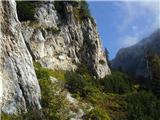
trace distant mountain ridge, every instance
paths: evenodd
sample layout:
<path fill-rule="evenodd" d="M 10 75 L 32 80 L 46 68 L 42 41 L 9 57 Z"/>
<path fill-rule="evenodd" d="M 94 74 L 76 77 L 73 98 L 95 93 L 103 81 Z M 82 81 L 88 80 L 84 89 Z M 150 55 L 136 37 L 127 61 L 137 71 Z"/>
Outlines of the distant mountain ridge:
<path fill-rule="evenodd" d="M 136 44 L 130 47 L 120 49 L 117 54 L 115 58 L 112 62 L 112 67 L 115 69 L 121 69 L 126 72 L 130 74 L 131 75 L 135 76 L 137 78 L 144 78 L 144 79 L 148 78 L 147 63 L 146 59 L 146 55 L 149 53 L 153 53 L 160 54 L 160 29 L 157 30 L 149 36 L 150 37 L 145 38 Z"/>

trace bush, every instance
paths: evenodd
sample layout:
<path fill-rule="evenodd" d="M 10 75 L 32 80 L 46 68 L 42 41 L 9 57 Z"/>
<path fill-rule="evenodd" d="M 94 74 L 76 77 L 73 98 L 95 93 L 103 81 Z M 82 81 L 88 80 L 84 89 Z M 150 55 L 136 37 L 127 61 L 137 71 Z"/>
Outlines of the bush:
<path fill-rule="evenodd" d="M 140 91 L 142 92 L 137 93 L 139 92 L 133 93 L 131 94 L 126 97 L 127 105 L 128 118 L 126 119 L 133 120 L 159 120 L 160 116 L 160 101 L 151 93 L 144 91 Z"/>
<path fill-rule="evenodd" d="M 93 18 L 91 17 L 87 2 L 83 1 L 80 2 L 80 7 L 74 7 L 73 10 L 74 14 L 76 19 L 81 22 L 86 19 L 89 18 L 93 21 Z"/>
<path fill-rule="evenodd" d="M 34 17 L 36 10 L 36 8 L 39 3 L 35 1 L 19 1 L 15 2 L 17 3 L 17 11 L 18 17 L 20 21 L 35 20 L 35 17 Z"/>
<path fill-rule="evenodd" d="M 127 109 L 127 102 L 125 100 L 126 95 L 122 95 L 110 93 L 108 94 L 107 94 L 103 101 L 103 104 L 100 106 L 107 110 L 109 114 L 112 119 L 113 120 L 126 120 L 127 111 L 126 107 Z"/>
<path fill-rule="evenodd" d="M 65 20 L 67 16 L 66 15 L 66 6 L 64 1 L 54 1 L 54 4 L 55 8 L 59 14 L 61 19 L 64 20 Z"/>
<path fill-rule="evenodd" d="M 62 1 L 54 1 L 54 4 L 57 11 L 60 15 L 61 18 L 66 18 L 66 10 L 67 12 L 66 8 L 66 4 L 71 4 L 73 7 L 74 14 L 77 20 L 81 21 L 80 22 L 85 19 L 88 18 L 92 18 L 90 14 L 90 13 L 87 2 L 85 1 L 64 1 L 66 2 Z"/>
<path fill-rule="evenodd" d="M 82 76 L 81 75 L 74 72 L 67 72 L 66 74 L 66 78 L 68 86 L 68 88 L 71 93 L 78 94 L 83 97 L 85 97 L 87 95 L 87 91 L 85 89 L 86 85 L 87 87 L 88 82 L 84 80 Z"/>
<path fill-rule="evenodd" d="M 80 2 L 81 8 L 81 12 L 83 16 L 90 17 L 91 15 L 90 16 L 90 11 L 88 7 L 88 5 L 86 1 L 82 1 Z"/>
<path fill-rule="evenodd" d="M 148 58 L 149 63 L 150 77 L 149 75 L 151 82 L 151 86 L 150 86 L 152 91 L 156 96 L 160 98 L 160 56 L 156 54 L 151 55 L 153 54 L 149 55 Z"/>
<path fill-rule="evenodd" d="M 50 76 L 50 71 L 46 68 L 42 68 L 41 64 L 37 62 L 34 62 L 34 64 L 36 75 L 39 80 L 49 80 Z"/>
<path fill-rule="evenodd" d="M 34 66 L 36 74 L 38 79 L 41 80 L 41 79 L 44 80 L 49 80 L 50 78 L 50 76 L 57 78 L 56 79 L 65 81 L 65 73 L 67 72 L 60 70 L 54 70 L 46 68 L 43 68 L 39 62 L 34 62 Z"/>
<path fill-rule="evenodd" d="M 60 29 L 52 27 L 48 28 L 45 29 L 48 31 L 50 31 L 54 34 L 59 34 L 60 33 Z"/>
<path fill-rule="evenodd" d="M 7 114 L 2 112 L 1 116 L 0 116 L 2 120 L 22 120 L 23 119 L 22 116 L 10 115 Z"/>
<path fill-rule="evenodd" d="M 82 74 L 80 71 L 80 73 L 74 72 L 67 72 L 65 78 L 66 78 L 66 82 L 68 86 L 69 91 L 74 94 L 78 94 L 79 96 L 84 98 L 88 96 L 91 96 L 97 93 L 98 91 L 99 93 L 99 89 L 96 84 L 95 81 L 89 74 L 85 73 Z"/>
<path fill-rule="evenodd" d="M 68 101 L 66 99 L 65 94 L 64 92 L 58 93 L 57 93 L 59 89 L 58 86 L 52 83 L 51 80 L 40 80 L 39 83 L 40 83 L 41 91 L 41 96 L 42 96 L 41 100 L 41 104 L 43 108 L 42 110 L 44 115 L 44 118 L 47 120 L 53 120 L 51 119 L 58 120 L 67 120 L 69 116 L 69 110 Z"/>
<path fill-rule="evenodd" d="M 127 75 L 121 72 L 115 71 L 117 72 L 112 72 L 112 74 L 107 76 L 103 79 L 101 81 L 102 86 L 104 86 L 104 91 L 108 93 L 116 93 L 121 94 L 126 93 L 131 91 L 131 86 L 130 81 L 131 81 Z"/>
<path fill-rule="evenodd" d="M 95 108 L 93 109 L 88 113 L 84 116 L 84 120 L 110 120 L 110 119 L 107 113 L 103 110 L 99 108 Z"/>
<path fill-rule="evenodd" d="M 63 91 L 59 92 L 58 91 L 63 88 L 64 85 L 62 84 L 58 84 L 54 83 L 50 80 L 50 76 L 56 76 L 57 79 L 62 78 L 64 79 L 63 72 L 62 73 L 59 71 L 55 71 L 50 69 L 44 68 L 38 62 L 34 62 L 34 65 L 37 77 L 39 80 L 39 82 L 41 90 L 41 98 L 42 112 L 44 116 L 44 119 L 49 120 L 53 120 L 51 119 L 58 120 L 66 120 L 69 116 L 68 109 L 69 111 L 68 101 L 66 100 L 65 93 Z M 63 81 L 58 81 L 61 82 Z"/>
<path fill-rule="evenodd" d="M 27 113 L 23 113 L 16 115 L 11 114 L 7 114 L 2 112 L 1 117 L 2 120 L 43 120 L 42 113 L 40 110 L 37 110 L 29 109 Z"/>

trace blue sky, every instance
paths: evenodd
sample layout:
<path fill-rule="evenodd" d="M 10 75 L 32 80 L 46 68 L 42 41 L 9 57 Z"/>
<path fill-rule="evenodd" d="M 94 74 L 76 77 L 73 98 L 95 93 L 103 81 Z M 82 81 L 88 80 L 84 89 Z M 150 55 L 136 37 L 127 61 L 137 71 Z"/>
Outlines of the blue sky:
<path fill-rule="evenodd" d="M 113 59 L 120 48 L 127 47 L 135 44 L 143 38 L 148 36 L 154 31 L 158 28 L 160 27 L 160 1 L 156 0 L 151 0 L 155 2 L 150 2 L 150 0 L 146 0 L 149 2 L 139 1 L 130 2 L 126 1 L 100 1 L 88 1 L 90 10 L 92 15 L 95 19 L 96 21 L 99 34 L 103 43 L 103 47 L 107 48 L 109 51 L 110 55 L 110 59 Z"/>

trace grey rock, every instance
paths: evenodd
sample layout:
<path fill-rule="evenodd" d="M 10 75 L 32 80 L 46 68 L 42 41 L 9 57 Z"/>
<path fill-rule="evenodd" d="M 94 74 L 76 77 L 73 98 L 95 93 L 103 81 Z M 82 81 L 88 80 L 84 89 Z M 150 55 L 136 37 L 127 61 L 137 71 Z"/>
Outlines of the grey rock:
<path fill-rule="evenodd" d="M 40 109 L 41 108 L 39 100 L 40 98 L 40 90 L 38 82 L 35 73 L 32 61 L 32 59 L 29 52 L 27 48 L 21 32 L 21 25 L 19 21 L 18 20 L 16 10 L 16 2 L 14 1 L 0 1 L 0 40 L 0 92 L 0 104 L 2 111 L 11 114 L 15 113 L 26 112 L 27 111 L 27 107 L 34 107 L 38 109 Z"/>
<path fill-rule="evenodd" d="M 16 7 L 16 2 L 14 0 L 10 1 L 0 1 L 0 67 L 0 109 L 4 112 L 11 114 L 15 114 L 23 112 L 27 112 L 27 108 L 31 107 L 33 108 L 40 109 L 41 107 L 39 99 L 40 99 L 40 89 L 39 85 L 34 69 L 33 64 L 33 60 L 40 62 L 43 67 L 54 69 L 70 70 L 74 70 L 78 68 L 79 64 L 82 64 L 86 66 L 90 72 L 98 78 L 102 78 L 111 73 L 107 63 L 100 39 L 97 30 L 95 22 L 90 17 L 86 18 L 81 22 L 76 19 L 73 5 L 68 2 L 65 2 L 65 17 L 62 18 L 60 14 L 56 9 L 53 1 L 40 1 L 40 6 L 37 7 L 35 13 L 36 21 L 26 21 L 20 22 L 18 19 Z"/>
<path fill-rule="evenodd" d="M 37 12 L 35 14 L 36 19 L 36 23 L 31 26 L 28 24 L 32 24 L 30 22 L 26 22 L 22 24 L 23 28 L 22 32 L 26 42 L 27 42 L 28 46 L 31 50 L 32 55 L 35 60 L 40 62 L 43 67 L 51 68 L 51 69 L 74 70 L 78 68 L 78 64 L 85 64 L 92 74 L 99 78 L 102 78 L 111 73 L 106 60 L 105 56 L 96 26 L 96 23 L 91 18 L 86 18 L 81 22 L 77 20 L 75 16 L 74 9 L 75 9 L 72 4 L 66 2 L 65 6 L 64 6 L 66 10 L 64 14 L 65 14 L 65 18 L 62 19 L 60 13 L 56 9 L 53 2 L 47 1 L 49 2 L 44 2 L 37 8 Z M 99 62 L 103 60 L 103 64 Z"/>

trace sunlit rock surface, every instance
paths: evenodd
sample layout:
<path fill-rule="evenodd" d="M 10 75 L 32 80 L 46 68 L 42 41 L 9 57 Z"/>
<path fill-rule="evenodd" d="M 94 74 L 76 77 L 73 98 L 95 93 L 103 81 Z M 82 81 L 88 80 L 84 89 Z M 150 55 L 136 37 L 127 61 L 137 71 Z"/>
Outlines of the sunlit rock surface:
<path fill-rule="evenodd" d="M 22 33 L 34 59 L 38 61 L 45 67 L 53 69 L 71 70 L 76 69 L 78 64 L 84 64 L 90 71 L 94 75 L 99 78 L 102 78 L 107 75 L 110 74 L 110 70 L 108 66 L 99 36 L 97 31 L 96 24 L 92 18 L 86 18 L 81 21 L 76 19 L 74 10 L 76 9 L 72 4 L 68 2 L 64 2 L 64 6 L 65 12 L 63 16 L 59 13 L 55 7 L 53 2 L 43 2 L 39 5 L 35 14 L 36 22 L 22 22 L 23 28 Z"/>
<path fill-rule="evenodd" d="M 1 27 L 0 34 L 0 103 L 2 107 L 2 111 L 9 113 L 25 112 L 27 110 L 25 106 L 35 107 L 38 109 L 41 107 L 39 102 L 40 94 L 40 90 L 38 82 L 35 74 L 31 56 L 25 44 L 21 31 L 21 27 L 20 23 L 17 18 L 16 8 L 16 4 L 15 1 L 0 1 L 0 29 Z"/>
<path fill-rule="evenodd" d="M 39 6 L 36 8 L 35 17 L 36 19 L 33 21 L 29 20 L 25 21 L 19 21 L 17 12 L 16 7 L 16 2 L 13 0 L 9 1 L 0 1 L 0 106 L 2 111 L 8 113 L 17 113 L 26 112 L 28 107 L 32 107 L 37 109 L 41 109 L 40 100 L 40 89 L 33 65 L 33 60 L 40 62 L 42 66 L 53 69 L 72 70 L 76 69 L 82 65 L 86 67 L 92 74 L 98 78 L 102 78 L 111 73 L 107 63 L 100 39 L 97 31 L 96 24 L 92 18 L 87 17 L 79 21 L 75 15 L 75 7 L 69 2 L 62 2 L 65 12 L 64 11 L 65 16 L 62 16 L 55 7 L 54 2 L 52 1 L 39 2 Z"/>

